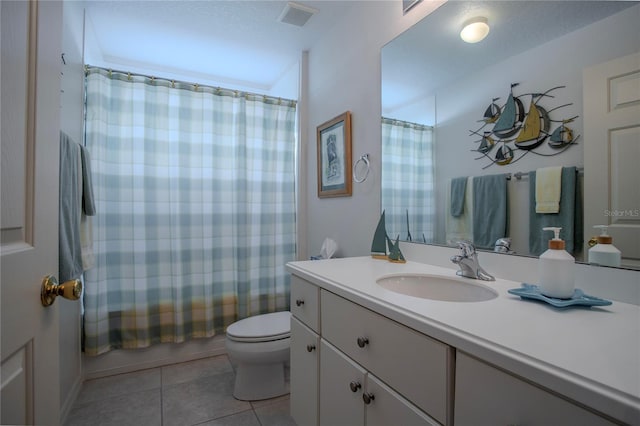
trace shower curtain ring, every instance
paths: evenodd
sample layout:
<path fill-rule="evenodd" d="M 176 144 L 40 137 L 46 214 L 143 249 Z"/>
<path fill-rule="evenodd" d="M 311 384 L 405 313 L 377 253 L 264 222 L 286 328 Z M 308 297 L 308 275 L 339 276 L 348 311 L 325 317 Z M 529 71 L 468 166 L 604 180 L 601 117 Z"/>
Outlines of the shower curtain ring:
<path fill-rule="evenodd" d="M 364 154 L 358 159 L 354 165 L 353 170 L 353 180 L 357 183 L 361 183 L 365 181 L 368 176 L 370 169 L 369 154 Z M 364 162 L 364 171 L 362 177 L 359 178 L 357 174 L 357 167 L 360 162 Z"/>

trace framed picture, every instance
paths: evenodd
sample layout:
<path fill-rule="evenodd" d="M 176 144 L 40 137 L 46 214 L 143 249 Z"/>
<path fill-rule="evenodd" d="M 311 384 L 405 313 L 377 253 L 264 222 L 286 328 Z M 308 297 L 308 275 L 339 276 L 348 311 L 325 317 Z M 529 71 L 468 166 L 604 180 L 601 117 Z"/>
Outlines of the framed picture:
<path fill-rule="evenodd" d="M 322 198 L 329 197 L 352 196 L 352 185 L 351 172 L 352 168 L 351 157 L 351 113 L 348 111 L 317 127 L 317 162 L 318 184 L 318 197 Z"/>
<path fill-rule="evenodd" d="M 421 1 L 422 0 L 403 0 L 402 3 L 403 10 L 403 14 L 404 14 L 408 13 L 411 8 Z"/>

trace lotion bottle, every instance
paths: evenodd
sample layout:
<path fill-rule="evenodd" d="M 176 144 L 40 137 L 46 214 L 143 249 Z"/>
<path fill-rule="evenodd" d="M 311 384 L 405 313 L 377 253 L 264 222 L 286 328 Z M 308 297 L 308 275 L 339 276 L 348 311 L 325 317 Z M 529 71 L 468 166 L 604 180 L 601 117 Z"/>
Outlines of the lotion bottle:
<path fill-rule="evenodd" d="M 613 240 L 607 233 L 608 226 L 604 225 L 595 225 L 594 228 L 601 230 L 601 234 L 597 238 L 597 244 L 590 248 L 588 252 L 588 260 L 590 264 L 618 267 L 621 265 L 621 252 L 612 244 Z"/>
<path fill-rule="evenodd" d="M 550 230 L 554 232 L 554 238 L 549 240 L 548 249 L 539 258 L 539 286 L 542 294 L 548 297 L 565 299 L 572 298 L 575 286 L 574 282 L 575 266 L 575 258 L 565 251 L 565 242 L 559 238 L 561 228 L 555 227 L 546 227 L 542 229 L 546 231 Z"/>

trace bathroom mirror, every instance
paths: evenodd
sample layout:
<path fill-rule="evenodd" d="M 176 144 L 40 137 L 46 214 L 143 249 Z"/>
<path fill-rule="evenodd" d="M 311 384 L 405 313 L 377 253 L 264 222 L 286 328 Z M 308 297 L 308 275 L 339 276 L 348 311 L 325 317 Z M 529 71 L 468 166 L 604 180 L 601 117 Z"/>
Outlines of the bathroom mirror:
<path fill-rule="evenodd" d="M 406 241 L 451 246 L 445 235 L 445 214 L 449 181 L 454 177 L 511 174 L 512 178 L 507 181 L 511 245 L 512 254 L 529 256 L 529 171 L 548 166 L 576 166 L 580 171 L 577 178 L 579 188 L 584 180 L 584 145 L 590 141 L 583 139 L 583 69 L 640 51 L 640 40 L 636 28 L 640 7 L 637 2 L 615 1 L 554 1 L 532 2 L 510 1 L 449 1 L 383 47 L 381 52 L 382 86 L 382 133 L 384 141 L 382 151 L 382 209 L 394 224 L 390 236 Z M 551 120 L 573 119 L 572 124 L 578 142 L 559 154 L 550 156 L 528 155 L 504 166 L 494 164 L 477 151 L 481 137 L 471 132 L 482 128 L 483 113 L 492 102 L 503 106 L 510 93 L 541 93 L 553 88 L 553 98 L 548 99 L 548 110 L 557 107 Z M 428 144 L 427 152 L 399 154 L 400 148 L 384 145 L 394 137 L 384 125 L 395 121 L 417 133 L 417 129 L 425 133 L 415 145 Z M 463 43 L 459 35 L 464 22 L 476 17 L 486 17 L 491 29 L 486 39 L 474 44 Z M 575 258 L 585 262 L 589 239 L 598 233 L 585 221 L 583 229 L 584 244 Z M 392 156 L 405 155 L 421 165 L 424 176 L 416 176 L 418 166 L 394 167 Z M 594 189 L 584 186 L 582 193 L 592 195 Z M 601 223 L 608 224 L 610 219 L 603 211 Z M 524 175 L 522 179 L 514 178 L 518 171 Z M 639 267 L 632 262 L 622 267 Z"/>

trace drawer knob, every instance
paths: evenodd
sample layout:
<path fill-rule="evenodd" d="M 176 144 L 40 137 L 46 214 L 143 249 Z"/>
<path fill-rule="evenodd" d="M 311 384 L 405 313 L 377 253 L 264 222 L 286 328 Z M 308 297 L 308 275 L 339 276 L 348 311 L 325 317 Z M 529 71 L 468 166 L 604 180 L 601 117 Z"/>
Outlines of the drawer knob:
<path fill-rule="evenodd" d="M 307 351 L 310 352 L 314 351 L 316 348 L 316 346 L 311 344 L 310 344 L 306 346 Z"/>
<path fill-rule="evenodd" d="M 375 399 L 373 394 L 368 392 L 364 392 L 362 397 L 365 404 L 369 405 L 374 399 Z"/>
<path fill-rule="evenodd" d="M 364 337 L 358 337 L 357 340 L 357 344 L 360 348 L 364 348 L 369 342 L 368 338 Z"/>
<path fill-rule="evenodd" d="M 355 393 L 356 392 L 362 387 L 360 383 L 356 381 L 352 381 L 349 386 L 350 386 L 351 391 Z"/>
<path fill-rule="evenodd" d="M 297 299 L 295 303 L 297 304 L 295 305 L 299 307 L 303 305 L 304 305 L 304 300 L 300 299 Z"/>

